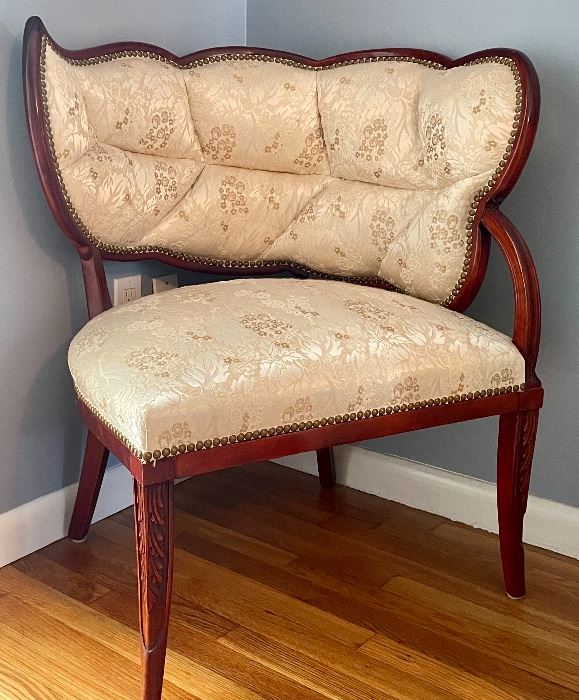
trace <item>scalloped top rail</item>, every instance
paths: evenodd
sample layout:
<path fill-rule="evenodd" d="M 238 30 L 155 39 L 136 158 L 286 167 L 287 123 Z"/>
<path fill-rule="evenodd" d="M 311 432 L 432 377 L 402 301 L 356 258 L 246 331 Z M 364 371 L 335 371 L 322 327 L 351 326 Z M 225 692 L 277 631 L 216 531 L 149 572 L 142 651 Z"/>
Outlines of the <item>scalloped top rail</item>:
<path fill-rule="evenodd" d="M 42 100 L 54 169 L 71 216 L 88 241 L 107 252 L 126 254 L 159 252 L 201 263 L 248 267 L 287 264 L 339 278 L 378 281 L 421 298 L 445 304 L 452 303 L 468 276 L 479 215 L 509 163 L 521 131 L 522 82 L 517 62 L 508 56 L 485 56 L 452 68 L 420 57 L 387 55 L 314 65 L 278 56 L 233 52 L 198 58 L 182 65 L 146 50 L 120 51 L 89 58 L 75 58 L 60 52 L 45 35 L 40 56 Z"/>

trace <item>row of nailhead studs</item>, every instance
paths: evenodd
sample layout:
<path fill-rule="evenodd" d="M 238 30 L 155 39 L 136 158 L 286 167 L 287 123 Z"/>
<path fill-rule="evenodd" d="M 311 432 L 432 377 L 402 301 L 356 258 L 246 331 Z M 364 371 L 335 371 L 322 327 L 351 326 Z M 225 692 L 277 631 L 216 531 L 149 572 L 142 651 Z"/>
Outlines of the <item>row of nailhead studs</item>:
<path fill-rule="evenodd" d="M 477 210 L 483 198 L 487 196 L 495 185 L 506 166 L 513 150 L 520 125 L 520 118 L 522 107 L 522 83 L 518 67 L 513 59 L 506 57 L 486 57 L 473 60 L 464 65 L 473 65 L 492 62 L 508 66 L 513 73 L 515 85 L 515 108 L 513 122 L 506 149 L 497 167 L 485 186 L 479 189 L 475 194 L 468 213 L 466 228 L 467 232 L 467 240 L 465 256 L 461 273 L 458 281 L 451 293 L 441 304 L 445 306 L 450 305 L 457 297 L 468 276 L 472 253 L 472 232 Z"/>
<path fill-rule="evenodd" d="M 283 425 L 238 434 L 226 437 L 210 439 L 193 443 L 174 445 L 170 448 L 148 452 L 139 450 L 113 426 L 111 422 L 104 418 L 82 395 L 77 388 L 77 394 L 81 400 L 134 455 L 144 463 L 149 463 L 164 458 L 175 455 L 268 437 L 302 431 L 320 427 L 415 410 L 428 407 L 455 403 L 495 395 L 521 391 L 525 388 L 524 384 L 496 388 L 439 398 L 363 411 L 353 412 L 317 420 Z"/>
<path fill-rule="evenodd" d="M 436 61 L 410 56 L 367 56 L 354 59 L 348 59 L 324 65 L 313 65 L 294 59 L 264 54 L 236 53 L 224 54 L 218 54 L 194 60 L 186 64 L 182 64 L 157 53 L 143 50 L 124 50 L 90 58 L 77 59 L 66 56 L 62 56 L 70 65 L 83 66 L 92 65 L 130 57 L 141 57 L 160 61 L 182 69 L 188 69 L 205 65 L 227 61 L 244 60 L 264 62 L 272 62 L 313 71 L 327 70 L 337 66 L 386 61 L 406 62 L 419 64 L 441 70 L 447 70 L 444 66 Z M 54 51 L 58 52 L 57 48 L 50 39 L 44 37 Z"/>
<path fill-rule="evenodd" d="M 76 224 L 90 242 L 103 251 L 121 254 L 163 253 L 176 258 L 205 265 L 238 268 L 269 267 L 279 265 L 307 273 L 312 271 L 307 267 L 291 261 L 224 261 L 193 256 L 157 247 L 147 246 L 128 247 L 102 243 L 90 232 L 73 206 L 66 190 L 55 153 L 53 136 L 50 124 L 45 82 L 45 52 L 47 42 L 57 52 L 53 44 L 43 37 L 41 57 L 41 91 L 52 158 L 60 187 L 70 212 Z M 467 233 L 467 241 L 464 261 L 458 281 L 449 296 L 441 304 L 447 307 L 456 299 L 468 276 L 472 253 L 472 233 L 474 220 L 481 200 L 489 193 L 507 164 L 515 142 L 519 127 L 522 104 L 522 91 L 520 74 L 513 59 L 506 57 L 483 57 L 470 62 L 464 65 L 472 65 L 491 62 L 509 66 L 514 75 L 516 90 L 516 100 L 515 113 L 511 132 L 505 153 L 487 184 L 476 192 L 469 210 L 466 227 Z M 233 59 L 264 60 L 278 62 L 305 68 L 319 68 L 287 59 L 259 54 L 229 54 L 200 59 L 183 67 L 189 67 Z M 63 57 L 74 65 L 90 65 L 130 56 L 141 56 L 160 60 L 177 66 L 179 65 L 155 53 L 143 51 L 123 51 L 89 59 L 74 59 Z M 331 68 L 336 66 L 379 61 L 400 61 L 417 63 L 439 69 L 445 69 L 441 64 L 412 57 L 385 56 L 383 57 L 368 57 L 330 64 L 321 68 Z M 389 289 L 397 288 L 380 278 L 352 277 L 319 273 L 322 279 L 339 279 L 361 284 L 376 283 Z"/>

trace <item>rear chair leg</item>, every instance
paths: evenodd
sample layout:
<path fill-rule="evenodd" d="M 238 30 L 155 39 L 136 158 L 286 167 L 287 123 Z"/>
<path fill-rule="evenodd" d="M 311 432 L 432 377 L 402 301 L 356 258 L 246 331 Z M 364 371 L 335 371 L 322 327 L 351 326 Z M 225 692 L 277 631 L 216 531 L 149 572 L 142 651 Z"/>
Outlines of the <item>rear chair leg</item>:
<path fill-rule="evenodd" d="M 333 449 L 332 447 L 317 449 L 317 460 L 320 483 L 323 488 L 332 488 L 336 483 L 336 479 Z"/>
<path fill-rule="evenodd" d="M 142 700 L 161 700 L 166 652 L 173 570 L 173 481 L 145 486 L 134 480 L 136 545 L 137 549 L 142 667 Z"/>
<path fill-rule="evenodd" d="M 523 519 L 526 510 L 532 461 L 538 422 L 538 410 L 501 415 L 499 425 L 497 472 L 497 493 L 500 547 L 505 586 L 508 596 L 512 598 L 523 598 L 526 592 L 523 540 Z"/>
<path fill-rule="evenodd" d="M 89 431 L 87 437 L 83 463 L 74 509 L 69 527 L 68 536 L 75 541 L 81 541 L 86 538 L 94 513 L 108 458 L 109 452 L 93 433 Z"/>

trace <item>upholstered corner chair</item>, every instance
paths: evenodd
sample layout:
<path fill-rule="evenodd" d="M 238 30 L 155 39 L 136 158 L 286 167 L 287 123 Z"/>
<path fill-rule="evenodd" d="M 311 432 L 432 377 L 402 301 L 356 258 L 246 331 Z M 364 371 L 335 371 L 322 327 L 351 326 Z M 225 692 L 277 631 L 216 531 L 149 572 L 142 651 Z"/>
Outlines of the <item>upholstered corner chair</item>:
<path fill-rule="evenodd" d="M 498 511 L 501 553 L 507 594 L 517 599 L 525 594 L 522 530 L 542 387 L 535 373 L 540 331 L 540 299 L 535 267 L 523 238 L 498 207 L 515 183 L 530 152 L 538 120 L 539 92 L 536 73 L 526 56 L 507 48 L 480 52 L 457 60 L 421 50 L 374 50 L 316 60 L 277 51 L 241 47 L 213 49 L 181 57 L 146 44 L 124 43 L 80 51 L 64 50 L 51 39 L 39 18 L 30 19 L 24 35 L 24 80 L 28 125 L 41 182 L 54 217 L 81 257 L 90 320 L 70 344 L 69 361 L 80 413 L 89 431 L 70 537 L 82 541 L 89 528 L 110 449 L 134 476 L 143 670 L 143 699 L 161 698 L 171 589 L 173 483 L 176 478 L 316 449 L 322 486 L 334 484 L 333 445 L 498 414 Z M 156 259 L 185 269 L 237 276 L 234 280 L 184 287 L 112 309 L 102 261 Z M 463 315 L 482 283 L 492 237 L 505 255 L 513 281 L 515 303 L 513 339 Z"/>

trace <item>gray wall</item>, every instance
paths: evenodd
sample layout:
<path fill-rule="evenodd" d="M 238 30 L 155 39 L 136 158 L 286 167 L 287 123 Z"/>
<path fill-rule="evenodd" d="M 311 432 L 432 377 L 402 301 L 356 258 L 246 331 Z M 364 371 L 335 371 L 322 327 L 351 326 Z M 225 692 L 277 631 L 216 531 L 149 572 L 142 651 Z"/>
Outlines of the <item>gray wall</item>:
<path fill-rule="evenodd" d="M 441 0 L 432 3 L 421 0 L 248 0 L 248 44 L 283 49 L 318 57 L 364 48 L 391 46 L 409 46 L 430 49 L 457 56 L 487 47 L 510 46 L 523 50 L 532 58 L 541 79 L 543 104 L 540 130 L 530 161 L 514 192 L 505 203 L 503 208 L 523 232 L 535 258 L 542 286 L 544 321 L 542 347 L 538 369 L 546 391 L 545 407 L 541 415 L 531 490 L 533 494 L 579 506 L 579 412 L 574 402 L 579 392 L 579 51 L 578 46 L 579 4 L 574 0 L 509 0 L 485 0 Z M 389 452 L 489 480 L 494 480 L 496 421 L 491 419 L 374 441 L 368 446 L 380 451 Z M 507 332 L 510 328 L 512 305 L 503 300 L 510 295 L 510 282 L 504 265 L 494 251 L 484 288 L 468 313 Z"/>
<path fill-rule="evenodd" d="M 77 255 L 56 227 L 44 201 L 33 165 L 24 119 L 20 69 L 23 28 L 28 15 L 39 14 L 56 40 L 67 47 L 77 48 L 124 39 L 146 41 L 167 47 L 178 55 L 213 45 L 245 43 L 245 0 L 164 0 L 160 3 L 126 0 L 0 0 L 0 237 L 2 254 L 0 258 L 0 353 L 1 380 L 0 429 L 0 513 L 77 480 L 82 446 L 82 433 L 74 405 L 73 392 L 66 364 L 66 350 L 70 339 L 86 320 L 82 283 Z M 163 269 L 151 266 L 140 269 Z"/>

